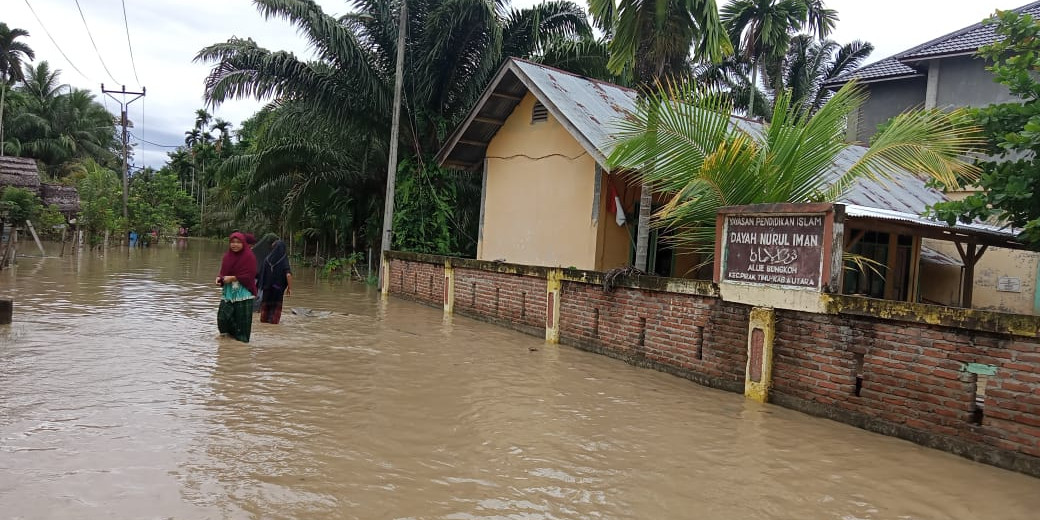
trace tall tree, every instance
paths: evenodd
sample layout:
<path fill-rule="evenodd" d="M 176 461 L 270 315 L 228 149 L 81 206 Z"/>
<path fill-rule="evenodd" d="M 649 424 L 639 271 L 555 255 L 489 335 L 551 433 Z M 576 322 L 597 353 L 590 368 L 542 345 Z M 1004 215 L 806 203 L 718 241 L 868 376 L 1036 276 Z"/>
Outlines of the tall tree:
<path fill-rule="evenodd" d="M 6 92 L 15 81 L 20 81 L 23 77 L 23 63 L 35 59 L 35 53 L 26 43 L 16 40 L 29 36 L 28 32 L 22 29 L 9 27 L 6 23 L 0 22 L 0 156 L 5 155 L 4 127 L 3 127 Z"/>
<path fill-rule="evenodd" d="M 116 143 L 113 117 L 88 91 L 76 89 L 60 82 L 60 70 L 50 68 L 48 61 L 43 61 L 34 66 L 26 64 L 23 71 L 23 81 L 16 89 L 20 101 L 9 119 L 9 130 L 8 147 L 18 155 L 35 158 L 45 163 L 50 173 L 57 176 L 64 176 L 74 169 L 82 169 L 76 164 L 89 157 L 104 165 L 113 163 Z"/>
<path fill-rule="evenodd" d="M 821 0 L 733 0 L 723 7 L 721 17 L 731 42 L 737 47 L 739 52 L 750 64 L 751 76 L 750 82 L 752 93 L 749 99 L 749 115 L 754 114 L 755 98 L 753 92 L 757 85 L 758 74 L 764 60 L 780 60 L 786 53 L 793 33 L 804 30 L 820 38 L 827 37 L 837 21 L 837 12 L 824 7 Z M 780 90 L 778 83 L 775 89 Z"/>
<path fill-rule="evenodd" d="M 714 0 L 589 0 L 590 12 L 594 21 L 610 38 L 608 67 L 615 75 L 631 68 L 636 83 L 644 95 L 660 86 L 680 72 L 687 73 L 691 47 L 697 57 L 716 61 L 731 50 Z M 643 271 L 647 270 L 653 187 L 646 177 L 641 188 L 634 267 Z M 655 158 L 648 158 L 642 169 L 653 170 Z M 656 125 L 655 104 L 651 104 L 651 124 Z"/>
<path fill-rule="evenodd" d="M 284 208 L 304 219 L 306 205 L 289 201 L 304 189 L 332 193 L 357 205 L 354 233 L 364 233 L 374 221 L 378 230 L 379 216 L 367 214 L 367 201 L 381 201 L 387 161 L 386 139 L 390 128 L 396 54 L 398 4 L 396 0 L 358 0 L 351 2 L 352 13 L 336 18 L 326 14 L 314 0 L 254 0 L 257 7 L 267 18 L 281 18 L 293 23 L 315 51 L 316 59 L 306 62 L 290 53 L 263 49 L 251 40 L 234 38 L 201 50 L 195 59 L 215 64 L 206 82 L 206 99 L 217 104 L 235 98 L 274 98 L 272 120 L 260 142 L 270 147 L 233 162 L 237 167 L 257 169 L 252 182 L 289 191 Z M 401 149 L 406 165 L 426 163 L 477 100 L 508 53 L 523 58 L 532 57 L 550 36 L 592 34 L 581 7 L 569 2 L 552 2 L 517 11 L 506 11 L 504 3 L 481 0 L 408 0 L 408 43 L 406 47 Z M 269 171 L 267 165 L 280 163 L 293 166 Z M 335 185 L 336 178 L 353 178 L 353 182 Z M 310 172 L 316 181 L 304 181 L 301 172 Z M 347 193 L 344 188 L 367 191 Z M 277 174 L 280 180 L 271 179 L 268 174 Z"/>
<path fill-rule="evenodd" d="M 869 57 L 873 50 L 873 44 L 857 40 L 843 45 L 829 39 L 818 40 L 807 34 L 800 34 L 792 37 L 787 53 L 783 59 L 769 66 L 766 70 L 773 96 L 777 96 L 784 90 L 790 91 L 793 108 L 810 114 L 819 110 L 830 96 L 832 92 L 822 86 L 827 82 L 858 67 Z"/>

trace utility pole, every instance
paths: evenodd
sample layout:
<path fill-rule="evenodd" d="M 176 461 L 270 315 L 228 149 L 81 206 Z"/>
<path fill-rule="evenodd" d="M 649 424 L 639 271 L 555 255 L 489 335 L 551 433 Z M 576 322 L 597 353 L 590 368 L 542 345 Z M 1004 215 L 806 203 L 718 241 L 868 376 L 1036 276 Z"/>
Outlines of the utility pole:
<path fill-rule="evenodd" d="M 127 91 L 124 85 L 120 90 L 106 90 L 103 83 L 101 87 L 102 92 L 120 104 L 121 112 L 120 122 L 122 129 L 122 172 L 123 194 L 123 204 L 122 211 L 124 222 L 128 222 L 128 136 L 127 132 L 128 120 L 126 107 L 132 102 L 145 96 L 147 91 L 143 86 L 141 92 L 137 92 Z M 127 95 L 133 95 L 134 97 L 128 101 L 124 101 Z M 118 98 L 112 94 L 121 94 L 123 98 Z"/>
<path fill-rule="evenodd" d="M 393 114 L 392 129 L 390 141 L 388 165 L 386 193 L 384 208 L 383 230 L 381 244 L 381 266 L 385 259 L 385 253 L 389 251 L 392 239 L 392 222 L 394 210 L 396 173 L 398 160 L 398 148 L 400 124 L 400 112 L 402 92 L 404 58 L 407 27 L 407 0 L 399 0 L 400 10 L 398 33 Z M 384 288 L 383 284 L 389 281 L 384 279 L 383 268 L 379 268 L 379 284 L 380 290 Z"/>

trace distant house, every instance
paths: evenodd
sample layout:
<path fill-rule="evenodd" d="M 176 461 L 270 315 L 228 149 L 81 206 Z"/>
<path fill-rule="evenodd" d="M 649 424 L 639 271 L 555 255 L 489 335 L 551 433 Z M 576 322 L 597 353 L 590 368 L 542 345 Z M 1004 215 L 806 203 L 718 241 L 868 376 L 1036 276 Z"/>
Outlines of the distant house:
<path fill-rule="evenodd" d="M 826 84 L 827 88 L 836 89 L 854 79 L 868 91 L 869 97 L 857 116 L 850 119 L 847 138 L 854 142 L 867 142 L 881 124 L 905 110 L 919 107 L 946 109 L 965 107 L 980 107 L 995 103 L 1012 102 L 1016 100 L 1004 85 L 996 83 L 984 60 L 975 56 L 979 47 L 998 41 L 993 26 L 979 22 L 845 74 Z M 1040 254 L 1029 252 L 992 249 L 979 263 L 975 280 L 975 305 L 984 308 L 1016 312 L 1040 314 L 1040 292 L 1036 289 L 1040 274 Z M 931 287 L 928 298 L 934 301 L 945 302 L 957 297 L 949 288 Z M 1040 19 L 1040 2 L 1034 2 L 1012 10 Z M 957 251 L 949 244 L 928 244 L 934 251 L 956 257 Z M 950 265 L 944 268 L 947 276 L 955 276 L 960 266 Z M 961 198 L 968 194 L 964 192 L 950 194 L 950 198 Z"/>
<path fill-rule="evenodd" d="M 41 182 L 36 160 L 28 158 L 4 156 L 0 158 L 0 191 L 7 187 L 15 187 L 27 189 L 39 196 L 44 205 L 56 205 L 61 213 L 71 219 L 80 209 L 80 201 L 78 193 L 75 187 Z"/>
<path fill-rule="evenodd" d="M 616 122 L 635 110 L 636 91 L 513 58 L 503 66 L 472 111 L 437 156 L 439 164 L 483 175 L 477 259 L 532 265 L 555 266 L 604 271 L 632 263 L 635 231 L 639 184 L 610 171 L 606 160 L 612 149 L 610 135 Z M 883 184 L 863 179 L 840 202 L 848 204 L 847 249 L 878 260 L 886 277 L 850 272 L 845 281 L 845 291 L 874 297 L 955 305 L 972 300 L 972 267 L 986 247 L 1018 247 L 1011 234 L 984 226 L 949 226 L 919 217 L 928 205 L 948 199 L 909 171 L 905 175 Z M 699 259 L 673 249 L 655 238 L 651 239 L 650 271 L 662 276 L 692 276 Z M 831 169 L 837 176 L 866 151 L 862 146 L 848 146 Z M 924 244 L 927 238 L 958 243 L 965 254 L 946 254 Z M 733 122 L 752 132 L 762 131 L 759 124 L 735 118 Z M 627 222 L 621 226 L 613 203 L 616 194 Z"/>
<path fill-rule="evenodd" d="M 994 31 L 994 26 L 980 22 L 953 32 L 835 78 L 824 86 L 834 90 L 854 79 L 866 89 L 870 97 L 860 109 L 859 116 L 850 121 L 848 135 L 850 142 L 866 142 L 877 131 L 877 127 L 892 117 L 910 108 L 939 108 L 978 107 L 1015 100 L 1006 87 L 995 82 L 992 73 L 986 70 L 986 62 L 974 55 L 980 47 L 995 42 L 998 38 Z M 1013 10 L 1040 19 L 1040 0 Z"/>

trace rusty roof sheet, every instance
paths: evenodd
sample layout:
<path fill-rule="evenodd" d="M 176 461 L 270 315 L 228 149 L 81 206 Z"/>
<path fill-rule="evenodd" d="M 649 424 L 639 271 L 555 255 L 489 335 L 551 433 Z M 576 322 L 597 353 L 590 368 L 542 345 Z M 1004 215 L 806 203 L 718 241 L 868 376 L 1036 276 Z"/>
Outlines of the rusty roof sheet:
<path fill-rule="evenodd" d="M 487 93 L 498 92 L 517 97 L 529 90 L 543 103 L 554 117 L 563 124 L 585 149 L 602 167 L 607 168 L 606 160 L 613 148 L 612 132 L 616 127 L 616 122 L 632 113 L 636 107 L 636 94 L 634 90 L 583 77 L 523 60 L 510 59 L 489 88 Z M 884 182 L 861 178 L 839 202 L 917 215 L 924 213 L 929 205 L 947 200 L 941 192 L 928 187 L 924 179 L 910 172 Z M 467 121 L 455 133 L 438 157 L 440 164 L 477 164 L 484 156 L 487 144 L 500 127 L 479 122 L 495 117 L 503 121 L 520 100 L 484 95 L 485 103 L 474 108 Z M 829 173 L 835 180 L 863 156 L 867 148 L 851 144 L 836 159 Z M 763 124 L 733 116 L 732 121 L 743 131 L 759 136 L 763 134 Z"/>

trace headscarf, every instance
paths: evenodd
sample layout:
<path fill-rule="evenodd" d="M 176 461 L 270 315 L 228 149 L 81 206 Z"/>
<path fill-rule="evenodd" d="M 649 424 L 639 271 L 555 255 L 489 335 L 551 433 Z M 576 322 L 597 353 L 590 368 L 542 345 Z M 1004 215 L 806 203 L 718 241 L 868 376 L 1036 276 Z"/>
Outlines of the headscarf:
<path fill-rule="evenodd" d="M 290 265 L 286 253 L 286 246 L 285 242 L 281 240 L 277 240 L 274 244 L 271 251 L 265 260 L 260 273 L 260 287 L 266 290 L 271 288 L 275 284 L 285 283 L 285 275 L 290 272 Z"/>
<path fill-rule="evenodd" d="M 263 262 L 267 257 L 271 250 L 273 243 L 279 239 L 277 235 L 273 233 L 267 233 L 260 238 L 260 239 L 252 248 L 254 255 L 258 260 L 257 269 L 258 273 L 263 272 Z"/>
<path fill-rule="evenodd" d="M 224 255 L 221 266 L 220 276 L 235 276 L 238 282 L 253 294 L 257 295 L 256 278 L 257 273 L 256 264 L 256 260 L 254 254 L 246 243 L 246 236 L 238 231 L 230 235 L 229 240 L 234 239 L 241 241 L 243 245 L 242 250 L 236 253 L 229 249 Z"/>

